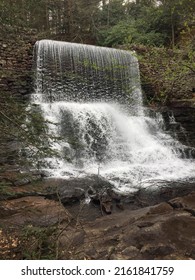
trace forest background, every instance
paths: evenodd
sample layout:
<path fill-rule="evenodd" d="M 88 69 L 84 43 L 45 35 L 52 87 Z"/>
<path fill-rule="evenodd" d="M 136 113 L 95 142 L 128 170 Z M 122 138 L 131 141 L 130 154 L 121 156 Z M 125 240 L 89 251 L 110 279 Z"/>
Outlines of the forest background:
<path fill-rule="evenodd" d="M 61 39 L 73 42 L 89 43 L 111 47 L 123 44 L 142 44 L 152 46 L 158 46 L 175 47 L 178 42 L 178 37 L 182 34 L 189 32 L 194 25 L 195 4 L 193 0 L 164 0 L 160 1 L 152 0 L 103 0 L 105 1 L 93 0 L 90 1 L 84 0 L 7 0 L 0 0 L 0 24 L 30 28 L 36 29 L 38 34 L 42 37 Z"/>

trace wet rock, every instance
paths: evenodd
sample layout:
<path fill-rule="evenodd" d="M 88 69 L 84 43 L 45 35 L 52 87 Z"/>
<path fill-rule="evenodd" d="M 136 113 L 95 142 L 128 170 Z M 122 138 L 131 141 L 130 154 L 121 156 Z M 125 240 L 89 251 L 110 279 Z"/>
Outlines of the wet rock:
<path fill-rule="evenodd" d="M 169 108 L 174 116 L 176 122 L 180 124 L 181 129 L 177 132 L 177 136 L 180 142 L 187 146 L 193 148 L 191 147 L 195 148 L 195 129 L 194 131 L 195 123 L 195 99 L 191 100 L 189 100 L 186 105 L 185 102 L 179 101 L 173 104 L 171 108 Z M 193 151 L 192 149 L 192 153 L 194 153 Z"/>
<path fill-rule="evenodd" d="M 14 182 L 14 185 L 18 187 L 19 186 L 21 186 L 31 183 L 31 182 L 30 178 L 23 178 Z"/>
<path fill-rule="evenodd" d="M 93 175 L 94 176 L 90 176 L 82 178 L 76 178 L 62 181 L 65 183 L 63 185 L 59 187 L 58 192 L 61 201 L 65 204 L 69 204 L 75 202 L 77 202 L 85 198 L 89 198 L 93 201 L 95 202 L 99 202 L 101 196 L 106 193 L 108 189 L 112 189 L 113 187 L 108 181 L 103 178 L 99 176 Z M 105 203 L 105 208 L 107 207 L 106 204 L 106 198 L 104 199 Z"/>
<path fill-rule="evenodd" d="M 194 195 L 195 197 L 195 192 L 193 192 L 188 195 L 183 197 L 178 197 L 173 199 L 169 201 L 169 204 L 174 208 L 180 209 L 181 208 L 192 213 L 194 216 L 195 214 L 195 202 Z"/>
<path fill-rule="evenodd" d="M 167 203 L 160 203 L 160 204 L 135 210 L 127 210 L 109 215 L 102 216 L 94 221 L 84 225 L 84 243 L 79 245 L 77 251 L 82 251 L 83 255 L 87 255 L 89 259 L 94 259 L 94 256 L 90 255 L 92 248 L 96 248 L 96 258 L 99 259 L 190 259 L 194 258 L 195 246 L 195 218 L 187 211 L 182 208 L 175 208 L 170 205 L 177 202 L 175 201 L 180 199 L 182 204 L 192 209 L 195 201 L 195 194 L 191 192 L 191 194 Z M 90 248 L 86 248 L 85 244 L 90 244 Z"/>
<path fill-rule="evenodd" d="M 195 259 L 195 219 L 194 215 L 195 203 L 195 193 L 192 189 L 193 183 L 189 186 L 181 186 L 174 190 L 170 187 L 166 188 L 160 188 L 154 192 L 143 190 L 128 197 L 113 192 L 113 188 L 104 179 L 93 176 L 87 178 L 83 178 L 76 180 L 53 179 L 43 180 L 36 183 L 36 187 L 32 185 L 20 186 L 21 187 L 12 186 L 11 189 L 22 193 L 25 197 L 0 201 L 0 225 L 11 229 L 24 227 L 25 225 L 43 227 L 54 227 L 57 231 L 59 254 L 60 259 L 136 259 L 140 260 L 145 259 Z M 91 203 L 85 204 L 86 197 L 91 198 Z M 28 196 L 29 191 L 34 191 L 34 196 Z M 61 198 L 59 198 L 59 190 L 61 190 Z M 183 195 L 179 197 L 174 196 L 178 194 Z M 62 206 L 61 199 L 65 199 Z M 118 205 L 122 205 L 119 210 Z M 40 192 L 39 196 L 35 195 Z"/>
<path fill-rule="evenodd" d="M 190 99 L 186 99 L 176 100 L 176 99 L 171 101 L 170 105 L 175 108 L 193 108 L 194 110 L 195 106 L 195 98 L 190 98 L 192 99 L 188 98 Z M 192 90 L 193 92 L 193 89 Z"/>
<path fill-rule="evenodd" d="M 141 189 L 135 194 L 135 199 L 134 199 L 137 206 L 142 207 L 150 206 L 159 204 L 162 202 L 167 202 L 172 199 L 176 197 L 185 196 L 190 193 L 194 191 L 195 186 L 195 182 L 186 182 L 184 183 L 179 181 L 171 182 L 164 182 L 158 181 L 160 182 L 156 182 L 155 188 Z"/>
<path fill-rule="evenodd" d="M 105 213 L 110 214 L 112 213 L 112 198 L 106 195 L 102 197 L 100 197 L 100 204 L 102 208 L 102 209 Z"/>
<path fill-rule="evenodd" d="M 59 190 L 59 197 L 62 203 L 67 204 L 69 204 L 80 201 L 80 200 L 84 199 L 85 195 L 85 190 L 82 188 L 77 187 L 73 188 L 61 187 Z"/>
<path fill-rule="evenodd" d="M 171 207 L 170 203 L 163 202 L 161 203 L 156 205 L 152 207 L 150 207 L 149 213 L 152 214 L 162 214 L 160 215 L 168 213 L 171 211 L 172 211 L 172 205 Z"/>

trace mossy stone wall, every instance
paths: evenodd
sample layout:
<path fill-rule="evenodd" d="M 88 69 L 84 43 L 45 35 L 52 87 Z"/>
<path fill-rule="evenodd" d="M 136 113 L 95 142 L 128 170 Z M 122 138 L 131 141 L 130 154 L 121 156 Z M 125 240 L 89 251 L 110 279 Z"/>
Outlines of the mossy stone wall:
<path fill-rule="evenodd" d="M 33 59 L 33 46 L 37 39 L 36 36 L 36 30 L 32 30 L 21 28 L 16 28 L 5 26 L 1 26 L 0 29 L 0 92 L 6 92 L 17 95 L 25 95 L 31 93 L 33 89 L 33 73 L 32 69 Z"/>

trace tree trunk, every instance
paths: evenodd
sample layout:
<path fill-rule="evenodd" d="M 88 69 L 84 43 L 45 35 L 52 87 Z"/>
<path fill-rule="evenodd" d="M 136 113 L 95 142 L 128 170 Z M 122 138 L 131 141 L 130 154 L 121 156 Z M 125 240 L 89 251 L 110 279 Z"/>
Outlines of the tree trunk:
<path fill-rule="evenodd" d="M 171 13 L 171 31 L 172 45 L 173 50 L 175 46 L 175 30 L 174 26 L 173 13 Z"/>

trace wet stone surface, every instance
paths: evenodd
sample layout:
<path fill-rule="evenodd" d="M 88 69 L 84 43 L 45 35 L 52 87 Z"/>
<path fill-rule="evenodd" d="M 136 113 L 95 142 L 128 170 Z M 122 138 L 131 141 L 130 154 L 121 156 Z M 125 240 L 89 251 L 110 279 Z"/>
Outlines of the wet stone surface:
<path fill-rule="evenodd" d="M 18 259 L 23 258 L 21 243 L 21 232 L 25 228 L 46 230 L 50 228 L 55 229 L 55 235 L 47 236 L 48 240 L 52 239 L 53 244 L 58 244 L 59 252 L 52 258 L 69 259 L 195 259 L 195 184 L 179 184 L 160 188 L 155 191 L 141 190 L 136 193 L 127 195 L 116 194 L 109 183 L 96 175 L 82 180 L 64 180 L 44 179 L 37 181 L 35 187 L 30 183 L 24 186 L 9 186 L 9 191 L 19 193 L 20 197 L 11 195 L 8 199 L 0 199 L 0 224 L 2 239 L 6 242 L 6 236 L 12 237 L 18 240 L 14 246 L 6 247 L 2 240 L 0 247 L 4 248 L 1 258 L 6 259 L 13 258 Z"/>

